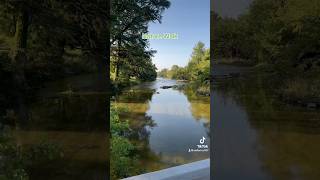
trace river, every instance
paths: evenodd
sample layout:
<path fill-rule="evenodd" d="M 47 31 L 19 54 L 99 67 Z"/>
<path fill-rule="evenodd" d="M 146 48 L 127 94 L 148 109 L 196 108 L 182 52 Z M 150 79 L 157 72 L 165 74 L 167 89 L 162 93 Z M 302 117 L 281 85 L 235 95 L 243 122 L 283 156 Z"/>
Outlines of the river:
<path fill-rule="evenodd" d="M 149 172 L 195 161 L 209 158 L 209 152 L 188 152 L 199 144 L 199 140 L 204 137 L 207 145 L 213 144 L 211 153 L 212 175 L 214 179 L 224 180 L 235 179 L 262 180 L 266 179 L 287 180 L 297 179 L 310 180 L 318 179 L 320 175 L 320 114 L 319 110 L 293 106 L 281 102 L 273 93 L 272 84 L 262 81 L 261 74 L 250 74 L 213 83 L 213 90 L 211 96 L 211 115 L 212 121 L 210 121 L 210 101 L 208 97 L 197 96 L 194 89 L 163 89 L 159 87 L 183 83 L 165 79 L 158 79 L 153 82 L 144 83 L 125 90 L 122 94 L 114 98 L 114 103 L 128 110 L 121 114 L 121 118 L 129 120 L 133 132 L 130 136 L 130 140 L 138 147 L 138 162 L 145 172 Z M 63 149 L 63 162 L 56 164 L 48 164 L 34 170 L 31 179 L 106 179 L 108 167 L 108 154 L 109 150 L 106 126 L 105 108 L 108 107 L 108 94 L 92 91 L 91 87 L 94 82 L 94 75 L 84 75 L 46 84 L 44 88 L 40 90 L 34 100 L 28 107 L 28 112 L 31 120 L 26 124 L 12 129 L 12 133 L 18 144 L 27 146 L 44 142 L 56 143 Z M 247 70 L 239 67 L 220 66 L 215 68 L 215 73 L 221 74 L 234 72 L 239 73 Z M 212 129 L 210 134 L 210 122 Z"/>
<path fill-rule="evenodd" d="M 211 97 L 213 126 L 213 150 L 211 156 L 213 178 L 221 180 L 239 179 L 254 180 L 267 180 L 271 179 L 276 180 L 314 180 L 319 179 L 320 175 L 320 143 L 320 114 L 319 110 L 293 106 L 281 102 L 274 93 L 272 83 L 262 81 L 263 79 L 261 74 L 243 73 L 246 74 L 236 78 L 227 79 L 213 82 L 213 93 Z M 229 73 L 234 71 L 241 72 L 245 69 L 232 66 L 220 65 L 216 65 L 213 70 L 220 75 L 224 73 Z"/>
<path fill-rule="evenodd" d="M 129 120 L 130 127 L 133 131 L 129 139 L 138 147 L 138 152 L 139 156 L 138 160 L 139 164 L 145 173 L 200 160 L 209 158 L 210 135 L 210 102 L 209 97 L 201 97 L 196 95 L 194 90 L 179 90 L 174 88 L 162 89 L 162 86 L 178 85 L 183 83 L 168 79 L 158 78 L 156 81 L 143 83 L 126 90 L 120 95 L 115 98 L 114 104 L 118 107 L 126 108 L 126 112 L 120 114 L 121 120 Z M 197 149 L 197 145 L 201 145 L 200 139 L 204 139 L 203 145 L 208 145 L 207 151 L 192 151 L 192 149 Z"/>
<path fill-rule="evenodd" d="M 53 150 L 61 151 L 62 158 L 57 161 L 51 162 L 46 162 L 32 166 L 30 177 L 33 180 L 52 180 L 56 179 L 63 180 L 77 179 L 82 180 L 86 180 L 90 179 L 97 180 L 108 179 L 108 159 L 109 150 L 107 133 L 106 110 L 109 102 L 107 93 L 99 92 L 94 91 L 97 81 L 97 75 L 91 74 L 85 75 L 77 76 L 45 84 L 43 88 L 38 91 L 30 104 L 26 105 L 26 113 L 29 117 L 28 122 L 23 124 L 17 124 L 16 126 L 7 128 L 16 143 L 24 148 L 30 147 L 30 145 L 43 145 L 47 144 L 49 148 L 55 147 Z M 43 150 L 43 156 L 51 156 L 50 151 Z M 46 157 L 37 157 L 40 158 L 48 158 Z"/>

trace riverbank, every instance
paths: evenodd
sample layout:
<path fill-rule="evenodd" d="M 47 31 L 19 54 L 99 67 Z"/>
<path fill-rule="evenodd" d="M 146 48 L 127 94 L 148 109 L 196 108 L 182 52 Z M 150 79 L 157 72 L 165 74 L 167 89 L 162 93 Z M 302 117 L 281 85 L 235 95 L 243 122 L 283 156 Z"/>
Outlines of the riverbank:
<path fill-rule="evenodd" d="M 220 82 L 224 80 L 235 78 L 241 78 L 242 75 L 249 76 L 256 76 L 261 79 L 261 83 L 265 88 L 269 89 L 272 87 L 270 93 L 276 95 L 278 99 L 286 103 L 297 106 L 301 106 L 311 108 L 320 108 L 320 87 L 319 76 L 317 71 L 311 72 L 302 72 L 298 74 L 293 74 L 289 72 L 280 72 L 276 70 L 274 66 L 266 64 L 258 64 L 254 66 L 248 66 L 238 65 L 238 63 L 222 64 L 218 64 L 213 65 L 218 68 L 213 70 L 213 74 L 211 78 L 214 84 Z M 222 70 L 225 73 L 221 73 Z"/>
<path fill-rule="evenodd" d="M 216 59 L 213 61 L 213 65 L 225 65 L 242 66 L 253 66 L 254 64 L 254 62 L 253 61 L 237 58 L 218 58 L 220 59 Z"/>
<path fill-rule="evenodd" d="M 196 95 L 201 96 L 210 96 L 210 85 L 207 83 L 191 82 L 190 82 L 186 80 L 176 80 L 174 81 L 181 82 L 184 84 L 168 86 L 163 86 L 159 88 L 163 89 L 167 89 L 171 88 L 181 90 L 183 91 L 188 89 L 192 89 L 195 93 Z"/>
<path fill-rule="evenodd" d="M 308 71 L 297 71 L 294 73 L 289 69 L 286 71 L 282 71 L 277 70 L 274 66 L 265 64 L 265 65 L 259 64 L 253 67 L 253 73 L 258 74 L 262 77 L 264 82 L 270 82 L 265 86 L 272 86 L 274 94 L 276 94 L 280 100 L 292 105 L 305 107 L 312 108 L 320 108 L 320 70 L 311 71 L 307 72 Z"/>
<path fill-rule="evenodd" d="M 284 101 L 288 103 L 302 106 L 310 108 L 320 108 L 320 82 L 318 78 L 313 77 L 308 79 L 298 78 L 294 78 L 286 80 L 282 86 L 280 86 L 279 93 L 279 97 Z"/>
<path fill-rule="evenodd" d="M 203 83 L 195 82 L 191 82 L 185 86 L 184 89 L 190 89 L 196 92 L 194 93 L 199 96 L 203 96 L 208 97 L 210 96 L 210 83 Z"/>
<path fill-rule="evenodd" d="M 111 80 L 111 88 L 112 94 L 115 94 L 122 93 L 120 92 L 126 88 L 133 87 L 131 86 L 137 85 L 142 82 L 139 81 L 134 79 L 128 79 L 130 80 L 126 80 L 120 81 L 122 80 L 115 81 L 117 80 Z"/>

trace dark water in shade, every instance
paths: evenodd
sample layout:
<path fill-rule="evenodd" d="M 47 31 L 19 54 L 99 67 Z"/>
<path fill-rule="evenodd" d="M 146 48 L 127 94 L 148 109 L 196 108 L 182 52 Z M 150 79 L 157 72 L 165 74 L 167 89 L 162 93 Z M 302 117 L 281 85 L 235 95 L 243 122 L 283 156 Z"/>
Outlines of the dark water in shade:
<path fill-rule="evenodd" d="M 210 145 L 209 137 L 210 111 L 210 103 L 208 97 L 197 97 L 194 90 L 182 91 L 174 89 L 160 89 L 161 86 L 175 85 L 180 83 L 173 80 L 163 79 L 157 79 L 156 81 L 139 85 L 129 89 L 117 98 L 114 104 L 119 107 L 127 108 L 127 112 L 121 114 L 120 118 L 129 120 L 130 126 L 134 132 L 130 139 L 139 146 L 139 161 L 142 168 L 148 172 L 209 158 L 209 152 L 188 152 L 190 148 L 195 149 L 202 137 L 206 138 L 205 145 Z"/>
<path fill-rule="evenodd" d="M 212 108 L 213 144 L 213 150 L 211 155 L 212 163 L 212 178 L 220 180 L 231 180 L 235 179 L 254 180 L 315 180 L 320 179 L 320 110 L 310 109 L 288 105 L 278 100 L 274 93 L 272 85 L 262 81 L 261 75 L 256 74 L 252 74 L 235 79 L 223 80 L 216 85 L 213 89 L 213 94 L 211 97 Z M 226 68 L 229 74 L 230 69 L 237 69 L 236 67 L 216 66 L 216 71 L 222 73 Z"/>
<path fill-rule="evenodd" d="M 17 144 L 25 147 L 42 143 L 50 143 L 56 145 L 62 151 L 63 155 L 62 159 L 52 164 L 48 163 L 40 166 L 33 167 L 31 174 L 30 179 L 35 180 L 68 180 L 73 179 L 86 180 L 90 179 L 95 180 L 104 180 L 108 179 L 108 156 L 109 150 L 106 123 L 106 109 L 109 102 L 107 93 L 99 92 L 94 92 L 97 76 L 95 75 L 83 75 L 49 83 L 37 92 L 36 97 L 32 103 L 28 105 L 26 109 L 30 119 L 27 123 L 10 129 L 13 137 Z"/>

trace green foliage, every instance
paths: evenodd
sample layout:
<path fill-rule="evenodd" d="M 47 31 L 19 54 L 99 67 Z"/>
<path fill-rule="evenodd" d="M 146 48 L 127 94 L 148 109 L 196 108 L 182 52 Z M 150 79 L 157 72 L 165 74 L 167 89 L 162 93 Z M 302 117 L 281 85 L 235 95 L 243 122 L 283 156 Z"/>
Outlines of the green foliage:
<path fill-rule="evenodd" d="M 320 90 L 319 92 L 320 86 L 320 81 L 319 79 L 313 80 L 306 80 L 301 78 L 297 78 L 292 80 L 287 80 L 284 84 L 283 88 L 281 89 L 280 90 L 281 95 L 284 97 L 289 98 L 294 100 L 309 99 L 316 98 L 320 98 Z"/>
<path fill-rule="evenodd" d="M 143 39 L 142 35 L 148 32 L 148 22 L 161 22 L 162 14 L 165 9 L 169 8 L 170 4 L 171 3 L 167 0 L 147 1 L 135 0 L 112 0 L 112 9 L 111 13 L 112 19 L 112 24 L 110 36 L 111 46 L 111 76 L 114 80 L 136 78 L 142 81 L 155 80 L 157 75 L 155 66 L 152 62 L 152 57 L 155 52 L 154 50 L 149 50 L 149 43 L 147 39 Z"/>
<path fill-rule="evenodd" d="M 306 71 L 319 65 L 320 57 L 320 40 L 319 42 L 320 34 L 320 3 L 316 0 L 307 1 L 291 0 L 282 1 L 272 0 L 254 0 L 252 4 L 247 12 L 236 19 L 226 18 L 222 18 L 215 14 L 212 15 L 215 17 L 213 43 L 214 55 L 216 59 L 223 58 L 239 58 L 253 61 L 256 63 L 264 63 L 275 64 L 279 72 L 295 71 L 294 67 L 299 66 L 303 66 Z"/>
<path fill-rule="evenodd" d="M 118 116 L 119 112 L 118 109 L 114 108 L 116 107 L 111 107 L 110 110 L 110 128 L 112 136 L 114 135 L 117 136 L 124 136 L 127 131 L 129 130 L 129 126 L 128 121 L 120 121 L 119 114 Z"/>
<path fill-rule="evenodd" d="M 26 171 L 26 165 L 27 161 L 25 157 L 23 157 L 21 150 L 21 148 L 16 147 L 6 135 L 1 134 L 0 141 L 0 156 L 1 160 L 0 165 L 0 177 L 2 176 L 4 180 L 10 180 L 8 179 L 19 180 L 28 180 L 28 175 Z"/>
<path fill-rule="evenodd" d="M 29 161 L 31 161 L 33 166 L 36 163 L 40 165 L 62 158 L 60 157 L 63 157 L 62 149 L 56 144 L 50 143 L 44 141 L 39 144 L 34 145 L 28 149 L 28 154 L 27 154 Z"/>
<path fill-rule="evenodd" d="M 210 76 L 210 48 L 206 49 L 204 43 L 200 42 L 198 42 L 194 48 L 190 59 L 187 66 L 185 67 L 180 67 L 176 65 L 173 65 L 170 70 L 166 69 L 161 70 L 158 74 L 158 75 L 162 77 L 181 80 L 185 80 L 194 81 L 202 83 L 207 84 Z"/>
<path fill-rule="evenodd" d="M 134 158 L 132 158 L 132 153 L 134 149 L 134 147 L 128 139 L 116 135 L 112 137 L 111 142 L 111 162 L 110 160 L 111 168 L 111 175 L 113 179 L 117 179 L 122 177 L 126 177 L 130 176 L 130 175 L 134 169 Z"/>
<path fill-rule="evenodd" d="M 22 78 L 27 80 L 29 85 L 51 79 L 55 79 L 79 73 L 96 71 L 100 66 L 99 61 L 103 62 L 108 41 L 108 30 L 109 10 L 107 1 L 92 1 L 88 0 L 80 1 L 72 0 L 67 2 L 55 0 L 48 1 L 28 0 L 15 1 L 7 0 L 0 0 L 0 55 L 3 54 L 10 56 L 10 63 L 13 68 L 12 74 L 21 74 Z M 23 54 L 24 59 L 17 63 L 16 59 L 18 52 Z"/>
<path fill-rule="evenodd" d="M 170 71 L 166 68 L 162 69 L 161 71 L 159 71 L 157 75 L 160 77 L 167 78 L 168 74 L 168 71 Z"/>
<path fill-rule="evenodd" d="M 254 0 L 246 13 L 234 19 L 220 17 L 216 14 L 212 14 L 215 20 L 213 28 L 214 32 L 213 41 L 213 50 L 215 59 L 240 59 L 243 61 L 253 62 L 256 71 L 261 72 L 275 73 L 281 78 L 283 82 L 278 88 L 283 96 L 289 96 L 294 99 L 305 98 L 318 97 L 319 93 L 318 87 L 314 85 L 319 75 L 320 65 L 320 4 L 318 0 L 300 1 L 302 0 Z"/>
<path fill-rule="evenodd" d="M 35 167 L 39 167 L 46 166 L 49 164 L 62 158 L 63 154 L 61 148 L 55 144 L 44 142 L 26 147 L 19 146 L 15 144 L 14 140 L 7 135 L 1 133 L 0 140 L 0 160 L 1 158 L 0 166 L 0 179 L 9 180 L 28 180 L 31 169 Z"/>
<path fill-rule="evenodd" d="M 134 172 L 139 168 L 135 167 L 136 160 L 136 156 L 134 153 L 135 148 L 133 144 L 130 142 L 126 136 L 130 130 L 129 127 L 128 121 L 121 121 L 119 118 L 119 109 L 113 106 L 111 106 L 110 111 L 110 115 L 111 143 L 111 157 L 110 161 L 111 167 L 110 166 L 112 180 L 113 179 L 117 179 L 127 177 L 134 173 Z"/>

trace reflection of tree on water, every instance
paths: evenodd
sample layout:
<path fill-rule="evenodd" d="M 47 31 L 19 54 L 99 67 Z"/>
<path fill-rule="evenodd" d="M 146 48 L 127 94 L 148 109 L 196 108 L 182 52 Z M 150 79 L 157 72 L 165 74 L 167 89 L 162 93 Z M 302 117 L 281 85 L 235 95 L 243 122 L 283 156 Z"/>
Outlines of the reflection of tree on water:
<path fill-rule="evenodd" d="M 153 89 L 140 90 L 138 89 L 133 89 L 121 93 L 121 95 L 117 96 L 116 100 L 123 103 L 127 102 L 132 103 L 148 103 L 146 102 L 151 101 L 152 97 L 155 92 L 155 90 Z"/>
<path fill-rule="evenodd" d="M 318 153 L 320 149 L 319 143 L 320 139 L 320 112 L 318 111 L 288 105 L 278 100 L 276 96 L 276 92 L 273 88 L 273 84 L 268 83 L 267 78 L 260 77 L 257 73 L 255 76 L 249 76 L 244 78 L 238 79 L 225 80 L 215 88 L 216 93 L 226 98 L 231 98 L 246 111 L 250 125 L 256 131 L 257 137 L 257 149 L 259 158 L 263 164 L 263 168 L 275 179 L 283 180 L 299 178 L 300 179 L 317 179 L 320 175 L 318 170 L 320 167 L 320 157 Z"/>
<path fill-rule="evenodd" d="M 207 96 L 203 96 L 198 94 L 197 92 L 197 88 L 196 84 L 189 84 L 191 85 L 186 85 L 179 91 L 181 92 L 187 97 L 189 104 L 190 102 L 192 106 L 193 104 L 193 112 L 195 116 L 196 119 L 198 120 L 202 118 L 203 118 L 209 121 L 210 119 L 210 108 L 208 108 L 208 104 L 210 107 L 210 98 Z"/>
<path fill-rule="evenodd" d="M 96 74 L 90 74 L 88 75 L 83 75 L 64 79 L 46 84 L 44 87 L 33 93 L 33 97 L 29 97 L 28 102 L 18 106 L 14 101 L 17 97 L 14 98 L 8 95 L 6 101 L 6 105 L 3 112 L 6 117 L 7 112 L 13 111 L 13 116 L 17 122 L 21 122 L 21 119 L 19 115 L 19 111 L 24 110 L 23 114 L 27 114 L 27 119 L 23 125 L 22 123 L 20 128 L 27 129 L 35 129 L 66 130 L 66 129 L 73 130 L 105 130 L 106 128 L 106 115 L 105 110 L 108 106 L 108 94 L 105 92 L 97 91 L 99 82 L 97 80 Z M 17 102 L 27 102 L 26 99 Z M 19 110 L 23 105 L 25 108 Z"/>
<path fill-rule="evenodd" d="M 19 124 L 24 125 L 29 121 L 29 109 L 25 95 L 21 92 L 12 88 L 10 88 L 10 92 L 9 93 L 7 88 L 4 88 L 0 93 L 0 123 L 10 125 L 10 126 Z"/>
<path fill-rule="evenodd" d="M 42 151 L 42 149 L 59 146 L 63 155 L 59 162 L 53 163 L 49 161 L 40 167 L 36 166 L 35 161 L 30 161 L 30 179 L 49 179 L 64 178 L 71 179 L 75 178 L 80 179 L 86 179 L 95 176 L 107 177 L 106 167 L 108 152 L 106 132 L 106 109 L 108 106 L 108 94 L 104 92 L 99 92 L 95 91 L 96 87 L 92 85 L 94 81 L 95 75 L 88 75 L 79 77 L 73 77 L 72 80 L 66 79 L 50 83 L 33 94 L 34 96 L 15 102 L 18 96 L 14 95 L 9 95 L 4 100 L 7 104 L 1 108 L 0 124 L 8 125 L 9 129 L 10 142 L 18 148 L 25 150 L 35 147 L 35 151 L 44 152 L 48 152 L 42 158 L 50 158 L 51 148 L 47 151 Z M 20 114 L 28 114 L 23 119 Z M 38 148 L 43 142 L 46 146 Z M 18 102 L 29 102 L 22 105 Z M 24 112 L 20 113 L 21 109 Z"/>
<path fill-rule="evenodd" d="M 174 140 L 166 139 L 168 135 L 174 139 L 181 139 L 186 136 L 180 134 L 178 128 L 175 134 L 175 127 L 179 128 L 180 124 L 175 122 L 187 123 L 191 130 L 194 126 L 198 134 L 205 135 L 207 132 L 207 137 L 209 137 L 210 127 L 209 128 L 210 116 L 210 108 L 209 97 L 202 97 L 196 96 L 191 100 L 186 98 L 183 91 L 178 92 L 174 89 L 159 89 L 156 92 L 153 88 L 159 87 L 170 84 L 175 83 L 174 81 L 166 80 L 162 80 L 152 83 L 147 83 L 122 93 L 119 97 L 115 98 L 115 106 L 125 109 L 120 114 L 120 120 L 128 120 L 132 131 L 129 137 L 131 142 L 137 147 L 137 151 L 139 163 L 141 163 L 141 167 L 146 168 L 145 172 L 149 172 L 186 163 L 208 157 L 204 154 L 190 154 L 187 152 L 188 140 L 175 143 Z M 193 141 L 198 142 L 198 138 L 194 138 Z M 174 108 L 176 104 L 182 107 Z M 158 125 L 154 123 L 158 123 L 159 127 L 152 129 Z M 171 131 L 166 134 L 166 130 Z M 159 141 L 158 142 L 158 138 L 163 140 Z M 179 115 L 176 114 L 178 111 Z"/>
<path fill-rule="evenodd" d="M 104 115 L 106 104 L 106 95 L 63 95 L 52 98 L 48 99 L 48 98 L 43 99 L 32 106 L 32 125 L 33 129 L 43 128 L 51 130 L 57 130 L 61 129 L 66 130 L 66 129 L 79 131 L 82 130 L 98 130 L 105 131 L 105 125 L 103 120 L 105 119 Z"/>
<path fill-rule="evenodd" d="M 232 97 L 241 107 L 245 108 L 249 116 L 249 120 L 251 125 L 256 128 L 264 128 L 268 127 L 280 129 L 284 131 L 307 133 L 320 132 L 320 124 L 316 121 L 320 119 L 317 118 L 318 112 L 316 111 L 311 111 L 307 109 L 288 105 L 282 102 L 277 99 L 276 90 L 271 87 L 269 82 L 265 80 L 258 76 L 253 77 L 249 76 L 243 79 L 235 79 L 226 81 L 221 85 L 214 90 L 220 95 L 224 97 Z"/>
<path fill-rule="evenodd" d="M 29 121 L 19 128 L 27 129 L 40 130 L 68 130 L 66 129 L 78 131 L 83 130 L 101 130 L 105 131 L 104 126 L 105 128 L 104 120 L 103 113 L 105 110 L 105 105 L 106 99 L 105 95 L 93 96 L 59 96 L 52 98 L 44 98 L 29 106 L 30 111 L 26 112 L 30 115 Z M 2 122 L 8 124 L 12 124 L 18 117 L 16 116 L 14 111 L 8 110 L 3 113 L 2 118 Z"/>
<path fill-rule="evenodd" d="M 123 108 L 124 109 L 120 114 L 121 119 L 123 120 L 128 119 L 129 121 L 130 127 L 132 130 L 130 137 L 134 139 L 138 139 L 140 140 L 149 138 L 150 132 L 148 131 L 148 127 L 152 127 L 155 126 L 154 122 L 152 119 L 152 117 L 147 115 L 146 113 L 149 108 L 149 102 L 151 101 L 152 97 L 155 92 L 154 90 L 131 90 L 133 91 L 128 91 L 123 93 L 122 95 L 117 98 L 116 103 L 119 108 Z"/>
<path fill-rule="evenodd" d="M 116 103 L 117 108 L 123 109 L 120 112 L 120 120 L 129 120 L 129 125 L 131 130 L 129 136 L 130 141 L 137 147 L 137 152 L 136 152 L 139 157 L 139 163 L 141 163 L 141 167 L 146 167 L 149 169 L 142 169 L 143 172 L 146 172 L 161 169 L 158 167 L 162 165 L 155 165 L 160 159 L 160 157 L 152 152 L 149 145 L 150 128 L 157 126 L 151 116 L 147 115 L 147 112 L 150 107 L 150 102 L 155 91 L 156 90 L 147 89 L 145 90 L 132 90 L 124 92 L 120 96 L 116 98 Z M 150 165 L 151 166 L 146 166 L 146 164 Z"/>
<path fill-rule="evenodd" d="M 210 97 L 205 96 L 201 96 L 197 94 L 197 90 L 196 92 L 197 86 L 194 84 L 190 84 L 192 85 L 187 85 L 183 87 L 180 91 L 187 97 L 188 101 L 190 104 L 190 109 L 193 117 L 197 120 L 204 120 L 204 122 L 203 124 L 206 129 L 209 138 L 210 136 Z"/>

